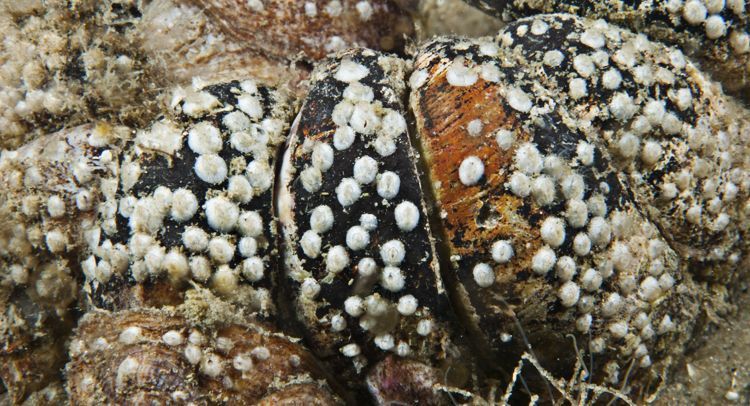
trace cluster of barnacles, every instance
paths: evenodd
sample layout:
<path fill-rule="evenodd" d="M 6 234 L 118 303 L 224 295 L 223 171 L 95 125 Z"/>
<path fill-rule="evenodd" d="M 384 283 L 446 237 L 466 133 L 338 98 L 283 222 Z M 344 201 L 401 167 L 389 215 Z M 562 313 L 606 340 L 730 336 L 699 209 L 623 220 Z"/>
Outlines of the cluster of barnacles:
<path fill-rule="evenodd" d="M 408 1 L 187 0 L 46 2 L 7 2 L 1 24 L 9 33 L 3 47 L 0 177 L 0 375 L 10 402 L 199 404 L 474 403 L 640 401 L 654 396 L 670 365 L 716 312 L 727 307 L 748 263 L 750 115 L 747 110 L 750 43 L 745 2 L 702 0 L 637 2 L 603 1 L 469 1 L 507 21 L 498 34 L 482 38 L 438 37 L 417 44 L 409 39 L 421 29 Z"/>

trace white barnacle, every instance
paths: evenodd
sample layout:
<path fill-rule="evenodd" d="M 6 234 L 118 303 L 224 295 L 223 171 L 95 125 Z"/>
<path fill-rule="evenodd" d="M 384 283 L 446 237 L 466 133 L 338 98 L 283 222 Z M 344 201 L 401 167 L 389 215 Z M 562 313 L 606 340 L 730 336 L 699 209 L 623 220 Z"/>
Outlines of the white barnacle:
<path fill-rule="evenodd" d="M 526 92 L 519 88 L 514 87 L 509 89 L 506 93 L 506 100 L 511 108 L 520 112 L 524 113 L 528 113 L 531 109 L 534 106 L 530 97 Z"/>
<path fill-rule="evenodd" d="M 446 79 L 450 85 L 461 87 L 470 86 L 477 82 L 478 77 L 477 73 L 471 68 L 464 66 L 464 58 L 456 58 L 447 69 L 446 75 Z"/>
<path fill-rule="evenodd" d="M 344 207 L 349 206 L 353 204 L 360 198 L 361 194 L 361 189 L 358 182 L 352 178 L 343 178 L 339 184 L 336 188 L 336 193 L 338 202 Z"/>
<path fill-rule="evenodd" d="M 485 263 L 480 263 L 475 265 L 472 272 L 474 280 L 479 287 L 486 288 L 493 285 L 495 279 L 495 275 L 492 267 Z"/>
<path fill-rule="evenodd" d="M 403 231 L 412 231 L 418 225 L 420 216 L 419 210 L 416 205 L 409 201 L 403 201 L 394 209 L 394 214 L 397 226 Z"/>
<path fill-rule="evenodd" d="M 400 179 L 399 175 L 394 172 L 390 171 L 385 171 L 377 176 L 377 191 L 379 196 L 385 199 L 391 199 L 395 197 L 398 193 L 400 188 Z"/>
<path fill-rule="evenodd" d="M 222 232 L 229 232 L 236 226 L 239 215 L 239 209 L 236 204 L 223 197 L 214 197 L 207 201 L 204 206 L 207 222 L 212 229 Z"/>
<path fill-rule="evenodd" d="M 326 268 L 328 272 L 333 273 L 338 273 L 345 269 L 349 265 L 350 259 L 348 254 L 345 248 L 341 245 L 337 245 L 330 248 L 327 254 L 326 259 Z"/>
<path fill-rule="evenodd" d="M 334 78 L 340 81 L 349 83 L 356 82 L 368 76 L 370 70 L 365 66 L 350 59 L 344 59 L 341 63 L 339 67 L 334 75 Z"/>
<path fill-rule="evenodd" d="M 459 167 L 459 178 L 462 183 L 467 186 L 475 185 L 484 175 L 485 168 L 483 163 L 477 156 L 469 156 L 462 161 Z"/>
<path fill-rule="evenodd" d="M 386 265 L 393 266 L 398 266 L 404 259 L 406 254 L 404 245 L 401 241 L 397 240 L 390 240 L 383 244 L 380 249 L 381 258 Z"/>

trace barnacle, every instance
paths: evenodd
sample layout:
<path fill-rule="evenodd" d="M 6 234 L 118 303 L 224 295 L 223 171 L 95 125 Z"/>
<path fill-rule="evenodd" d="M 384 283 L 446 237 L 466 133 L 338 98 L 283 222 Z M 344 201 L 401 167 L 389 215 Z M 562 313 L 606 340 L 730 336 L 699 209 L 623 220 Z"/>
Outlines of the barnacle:
<path fill-rule="evenodd" d="M 480 2 L 486 10 L 511 20 L 492 38 L 439 37 L 414 45 L 408 39 L 429 26 L 398 10 L 420 10 L 409 1 L 157 0 L 4 4 L 3 26 L 11 30 L 3 49 L 1 132 L 6 150 L 0 156 L 0 375 L 10 402 L 106 403 L 279 404 L 514 402 L 585 396 L 646 399 L 666 377 L 663 372 L 730 302 L 746 276 L 750 178 L 747 171 L 750 116 L 745 105 L 724 93 L 716 79 L 742 98 L 747 73 L 746 18 L 742 2 L 655 2 L 646 6 L 585 2 Z M 720 63 L 705 74 L 691 58 Z M 540 371 L 541 377 L 520 374 L 525 361 Z"/>

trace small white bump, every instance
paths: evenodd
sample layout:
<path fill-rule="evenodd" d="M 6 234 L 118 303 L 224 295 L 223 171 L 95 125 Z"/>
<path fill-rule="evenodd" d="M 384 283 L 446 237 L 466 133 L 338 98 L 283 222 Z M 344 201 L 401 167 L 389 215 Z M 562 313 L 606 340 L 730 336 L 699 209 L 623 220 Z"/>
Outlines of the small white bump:
<path fill-rule="evenodd" d="M 122 343 L 126 345 L 131 345 L 141 341 L 142 337 L 142 329 L 137 326 L 131 326 L 124 329 L 120 334 L 118 340 Z"/>
<path fill-rule="evenodd" d="M 510 180 L 508 185 L 512 193 L 517 196 L 523 198 L 528 196 L 531 192 L 531 183 L 527 175 L 521 172 L 517 171 L 511 175 Z"/>
<path fill-rule="evenodd" d="M 608 295 L 602 304 L 601 310 L 603 315 L 606 317 L 610 317 L 615 315 L 622 309 L 623 305 L 623 301 L 621 297 L 618 293 L 614 292 Z"/>
<path fill-rule="evenodd" d="M 334 218 L 333 213 L 330 207 L 325 205 L 318 206 L 312 211 L 310 219 L 310 225 L 311 229 L 318 233 L 324 233 L 331 229 L 334 222 Z"/>
<path fill-rule="evenodd" d="M 242 260 L 241 266 L 241 270 L 242 274 L 248 281 L 252 282 L 256 282 L 261 280 L 264 276 L 264 270 L 265 266 L 261 258 L 255 256 Z"/>
<path fill-rule="evenodd" d="M 189 267 L 187 259 L 181 252 L 173 248 L 163 259 L 162 266 L 166 271 L 171 281 L 177 282 L 185 279 L 189 271 Z"/>
<path fill-rule="evenodd" d="M 554 203 L 555 199 L 555 183 L 551 178 L 545 175 L 535 178 L 531 186 L 531 192 L 537 204 L 541 206 L 548 206 Z"/>
<path fill-rule="evenodd" d="M 374 338 L 374 342 L 378 348 L 384 351 L 390 350 L 394 347 L 395 343 L 392 335 L 388 334 L 379 335 Z"/>
<path fill-rule="evenodd" d="M 620 71 L 615 68 L 611 68 L 605 72 L 602 76 L 602 86 L 610 90 L 615 90 L 619 88 L 622 81 L 622 77 Z"/>
<path fill-rule="evenodd" d="M 386 289 L 392 292 L 397 292 L 403 289 L 405 285 L 405 278 L 400 268 L 393 266 L 386 266 L 383 270 L 381 277 L 380 284 Z"/>
<path fill-rule="evenodd" d="M 598 246 L 604 246 L 608 245 L 611 239 L 611 227 L 609 223 L 603 218 L 598 216 L 591 219 L 588 229 L 588 234 L 590 239 L 592 243 Z"/>
<path fill-rule="evenodd" d="M 317 168 L 322 172 L 325 172 L 332 166 L 334 157 L 333 149 L 326 143 L 317 143 L 313 149 L 312 154 L 312 165 Z"/>
<path fill-rule="evenodd" d="M 359 276 L 364 277 L 370 277 L 374 275 L 377 271 L 377 263 L 371 258 L 367 257 L 360 260 L 357 265 L 357 272 Z"/>
<path fill-rule="evenodd" d="M 563 220 L 556 217 L 550 216 L 543 221 L 541 228 L 541 237 L 546 243 L 552 247 L 559 247 L 565 240 L 565 226 Z"/>
<path fill-rule="evenodd" d="M 473 137 L 479 136 L 481 133 L 483 128 L 483 124 L 481 119 L 474 119 L 468 123 L 466 128 L 469 135 Z"/>
<path fill-rule="evenodd" d="M 369 184 L 373 182 L 377 176 L 378 170 L 378 164 L 376 160 L 368 156 L 363 156 L 356 159 L 353 169 L 353 175 L 355 180 L 359 183 L 363 185 Z"/>
<path fill-rule="evenodd" d="M 174 330 L 171 330 L 162 335 L 162 341 L 166 344 L 170 346 L 175 346 L 183 344 L 183 338 L 182 334 L 178 331 Z"/>
<path fill-rule="evenodd" d="M 576 151 L 578 160 L 584 165 L 589 166 L 594 163 L 594 159 L 595 149 L 593 145 L 584 141 L 580 141 L 577 146 Z"/>
<path fill-rule="evenodd" d="M 398 193 L 400 188 L 400 177 L 395 173 L 390 171 L 386 171 L 378 175 L 377 180 L 377 191 L 379 196 L 385 199 L 391 199 L 395 197 Z"/>
<path fill-rule="evenodd" d="M 373 231 L 377 229 L 378 224 L 378 220 L 376 216 L 368 213 L 365 213 L 360 216 L 359 222 L 360 220 L 360 225 L 368 231 Z"/>
<path fill-rule="evenodd" d="M 346 243 L 349 248 L 354 251 L 358 251 L 366 248 L 370 241 L 370 237 L 367 230 L 360 226 L 354 226 L 349 228 L 346 234 Z"/>
<path fill-rule="evenodd" d="M 253 195 L 253 191 L 252 187 L 246 177 L 241 175 L 236 175 L 231 177 L 230 177 L 227 189 L 229 197 L 238 202 L 243 203 L 248 203 L 252 199 Z"/>
<path fill-rule="evenodd" d="M 580 281 L 583 288 L 588 291 L 593 292 L 599 290 L 603 281 L 601 273 L 592 268 L 588 268 L 581 276 Z"/>
<path fill-rule="evenodd" d="M 364 312 L 363 301 L 359 296 L 349 296 L 344 302 L 344 309 L 346 313 L 353 317 L 357 317 L 361 316 Z"/>
<path fill-rule="evenodd" d="M 491 266 L 485 263 L 480 263 L 475 265 L 472 272 L 474 280 L 479 287 L 486 288 L 493 285 L 495 280 L 495 274 Z"/>
<path fill-rule="evenodd" d="M 701 1 L 697 0 L 688 0 L 685 4 L 683 10 L 683 18 L 691 25 L 697 25 L 703 23 L 706 19 L 707 13 L 707 9 Z"/>
<path fill-rule="evenodd" d="M 612 335 L 617 338 L 624 338 L 627 334 L 628 330 L 628 326 L 626 321 L 619 321 L 609 325 L 609 330 Z"/>
<path fill-rule="evenodd" d="M 62 198 L 56 195 L 53 195 L 48 198 L 47 204 L 47 208 L 49 215 L 53 218 L 57 218 L 62 217 L 65 213 L 65 203 Z"/>
<path fill-rule="evenodd" d="M 355 82 L 350 84 L 344 90 L 343 95 L 344 99 L 348 100 L 353 103 L 364 102 L 372 102 L 374 99 L 374 93 L 371 87 L 363 85 L 359 82 Z"/>
<path fill-rule="evenodd" d="M 544 275 L 552 269 L 556 262 L 556 255 L 554 251 L 548 246 L 544 246 L 537 251 L 532 258 L 531 267 L 534 272 L 539 275 Z"/>
<path fill-rule="evenodd" d="M 356 132 L 367 135 L 372 134 L 381 126 L 380 118 L 375 109 L 373 104 L 360 102 L 356 104 L 349 119 L 349 123 Z"/>
<path fill-rule="evenodd" d="M 584 314 L 583 316 L 579 317 L 576 321 L 576 330 L 582 333 L 586 333 L 589 331 L 592 321 L 592 316 L 589 314 Z"/>
<path fill-rule="evenodd" d="M 574 239 L 573 244 L 573 248 L 576 255 L 581 256 L 585 256 L 590 253 L 591 245 L 591 241 L 586 233 L 578 233 Z"/>
<path fill-rule="evenodd" d="M 556 269 L 556 274 L 559 279 L 565 282 L 572 280 L 576 273 L 576 264 L 572 257 L 567 256 L 563 256 L 558 259 L 555 267 Z"/>
<path fill-rule="evenodd" d="M 433 327 L 433 323 L 431 320 L 427 319 L 423 319 L 418 322 L 417 327 L 417 333 L 422 336 L 427 336 L 432 333 Z"/>
<path fill-rule="evenodd" d="M 510 241 L 506 240 L 501 240 L 494 242 L 491 248 L 491 253 L 492 257 L 495 262 L 503 264 L 509 262 L 514 255 L 514 251 Z"/>
<path fill-rule="evenodd" d="M 222 237 L 214 237 L 209 241 L 208 250 L 210 258 L 216 262 L 222 264 L 229 263 L 232 259 L 234 255 L 235 246 L 226 239 Z"/>
<path fill-rule="evenodd" d="M 511 108 L 520 112 L 524 113 L 528 113 L 532 108 L 533 104 L 528 94 L 519 88 L 510 88 L 506 93 L 506 97 L 507 101 Z"/>
<path fill-rule="evenodd" d="M 357 344 L 351 343 L 341 347 L 340 351 L 344 356 L 349 357 L 354 357 L 358 356 L 361 352 L 360 348 Z"/>
<path fill-rule="evenodd" d="M 400 314 L 404 316 L 408 316 L 413 315 L 416 311 L 418 307 L 418 302 L 416 298 L 412 295 L 405 295 L 400 297 L 397 305 L 397 309 Z"/>
<path fill-rule="evenodd" d="M 321 288 L 319 283 L 315 279 L 311 278 L 306 278 L 303 282 L 300 287 L 300 291 L 303 297 L 310 299 L 315 299 L 319 293 Z"/>
<path fill-rule="evenodd" d="M 398 136 L 406 133 L 407 127 L 406 122 L 402 114 L 394 110 L 389 109 L 382 120 L 381 124 L 380 133 L 385 137 L 389 139 L 394 139 Z"/>
<path fill-rule="evenodd" d="M 544 161 L 542 156 L 534 145 L 530 143 L 525 143 L 516 150 L 514 157 L 516 166 L 519 170 L 528 175 L 534 175 L 539 173 L 543 170 Z"/>
<path fill-rule="evenodd" d="M 214 185 L 222 183 L 226 179 L 227 173 L 227 165 L 223 158 L 214 154 L 208 154 L 206 155 L 201 155 L 196 159 L 194 167 L 196 175 L 204 182 Z"/>
<path fill-rule="evenodd" d="M 570 97 L 576 100 L 580 99 L 588 95 L 587 83 L 584 79 L 578 78 L 574 78 L 569 81 L 569 93 Z"/>
<path fill-rule="evenodd" d="M 244 211 L 239 217 L 237 223 L 238 228 L 240 232 L 243 236 L 256 237 L 260 236 L 263 232 L 263 220 L 259 213 L 255 211 Z"/>
<path fill-rule="evenodd" d="M 381 258 L 386 265 L 392 266 L 396 266 L 400 265 L 403 261 L 405 257 L 405 249 L 404 245 L 401 241 L 397 240 L 390 240 L 382 245 L 380 249 Z"/>
<path fill-rule="evenodd" d="M 189 189 L 180 188 L 175 191 L 172 196 L 171 215 L 172 219 L 177 222 L 184 222 L 191 219 L 197 211 L 198 207 L 198 201 L 194 194 Z"/>
<path fill-rule="evenodd" d="M 341 63 L 339 67 L 334 76 L 334 78 L 340 81 L 349 83 L 358 81 L 366 77 L 369 73 L 369 69 L 363 65 L 360 64 L 349 59 L 344 59 Z"/>
<path fill-rule="evenodd" d="M 609 105 L 609 109 L 614 118 L 618 120 L 623 121 L 630 119 L 636 112 L 637 108 L 631 96 L 626 93 L 621 92 L 616 94 L 612 99 Z"/>
<path fill-rule="evenodd" d="M 585 202 L 581 200 L 577 199 L 572 199 L 567 202 L 567 205 L 565 215 L 567 221 L 572 227 L 576 228 L 580 228 L 586 225 L 588 218 L 588 208 Z"/>
<path fill-rule="evenodd" d="M 478 77 L 477 73 L 472 69 L 465 66 L 463 58 L 458 58 L 453 61 L 447 70 L 446 74 L 446 78 L 449 84 L 453 86 L 465 87 L 473 85 L 477 81 Z"/>
<path fill-rule="evenodd" d="M 257 252 L 258 247 L 257 240 L 252 237 L 242 237 L 239 242 L 238 247 L 240 254 L 244 257 L 250 257 L 254 256 Z"/>
<path fill-rule="evenodd" d="M 638 137 L 628 132 L 621 136 L 617 143 L 617 150 L 621 157 L 628 159 L 631 159 L 636 156 L 640 147 L 640 141 Z"/>
<path fill-rule="evenodd" d="M 187 227 L 183 233 L 182 240 L 185 247 L 189 250 L 193 252 L 201 252 L 207 249 L 208 245 L 208 237 L 207 233 L 203 230 L 197 227 L 191 226 L 192 227 Z"/>
<path fill-rule="evenodd" d="M 543 57 L 543 63 L 548 66 L 553 67 L 557 67 L 561 65 L 564 59 L 564 55 L 558 50 L 546 51 Z"/>
<path fill-rule="evenodd" d="M 571 307 L 575 305 L 578 301 L 580 294 L 580 289 L 577 284 L 571 281 L 567 281 L 559 288 L 558 295 L 564 307 Z"/>
<path fill-rule="evenodd" d="M 340 272 L 346 268 L 349 264 L 350 259 L 348 254 L 346 250 L 343 246 L 337 245 L 330 248 L 327 254 L 326 261 L 326 268 L 328 272 L 332 273 L 336 273 Z"/>
<path fill-rule="evenodd" d="M 339 332 L 344 330 L 345 329 L 347 324 L 345 318 L 339 314 L 337 314 L 333 316 L 332 315 L 330 325 L 331 323 L 331 331 L 335 332 Z"/>
<path fill-rule="evenodd" d="M 317 258 L 320 254 L 322 243 L 322 239 L 315 231 L 309 230 L 304 233 L 300 239 L 300 246 L 303 252 L 307 257 L 312 258 Z"/>
<path fill-rule="evenodd" d="M 322 185 L 322 174 L 319 169 L 313 167 L 309 167 L 300 172 L 300 180 L 304 189 L 309 193 L 314 193 L 318 191 Z"/>
<path fill-rule="evenodd" d="M 239 111 L 233 111 L 233 112 L 226 114 L 222 120 L 222 122 L 231 132 L 235 132 L 242 131 L 249 129 L 251 125 L 250 119 L 243 113 Z"/>
<path fill-rule="evenodd" d="M 217 154 L 221 151 L 223 142 L 219 129 L 208 122 L 200 122 L 188 131 L 188 145 L 191 150 L 197 154 Z"/>
<path fill-rule="evenodd" d="M 356 135 L 355 131 L 349 126 L 338 127 L 334 134 L 333 139 L 333 143 L 334 147 L 338 150 L 345 150 L 349 148 L 353 143 L 355 141 Z"/>
<path fill-rule="evenodd" d="M 583 54 L 579 54 L 574 57 L 573 62 L 573 66 L 578 74 L 585 78 L 589 77 L 595 72 L 596 68 L 590 56 Z"/>
<path fill-rule="evenodd" d="M 496 132 L 495 139 L 498 147 L 504 151 L 508 150 L 512 147 L 515 142 L 515 136 L 513 132 L 505 129 L 501 129 Z"/>
<path fill-rule="evenodd" d="M 215 230 L 222 232 L 229 232 L 236 226 L 239 215 L 239 208 L 235 204 L 223 197 L 216 197 L 207 201 L 204 207 L 208 225 Z"/>
<path fill-rule="evenodd" d="M 343 178 L 339 184 L 336 188 L 337 200 L 344 208 L 353 204 L 360 198 L 361 194 L 361 190 L 359 185 L 357 181 L 352 178 Z"/>
<path fill-rule="evenodd" d="M 475 185 L 484 175 L 484 164 L 477 156 L 469 156 L 462 161 L 459 168 L 459 178 L 462 183 L 467 186 Z"/>
<path fill-rule="evenodd" d="M 416 205 L 408 201 L 404 201 L 397 206 L 394 211 L 394 214 L 397 226 L 403 231 L 408 232 L 413 230 L 419 223 L 420 214 Z"/>
<path fill-rule="evenodd" d="M 585 182 L 583 178 L 580 174 L 576 173 L 572 173 L 564 177 L 560 183 L 561 189 L 565 198 L 568 199 L 583 199 L 586 187 Z"/>

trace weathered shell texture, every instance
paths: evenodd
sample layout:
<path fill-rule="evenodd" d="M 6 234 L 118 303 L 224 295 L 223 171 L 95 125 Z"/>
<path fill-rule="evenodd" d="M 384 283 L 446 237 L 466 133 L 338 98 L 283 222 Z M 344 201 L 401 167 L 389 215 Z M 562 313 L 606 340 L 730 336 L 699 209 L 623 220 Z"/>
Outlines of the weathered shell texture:
<path fill-rule="evenodd" d="M 84 405 L 107 404 L 282 404 L 289 402 L 300 404 L 333 405 L 340 402 L 326 385 L 323 373 L 312 356 L 300 345 L 258 323 L 230 324 L 215 327 L 195 325 L 185 318 L 180 310 L 152 310 L 112 312 L 100 311 L 88 312 L 81 320 L 70 345 L 71 360 L 67 367 L 67 384 L 71 403 Z"/>
<path fill-rule="evenodd" d="M 294 0 L 215 0 L 205 1 L 187 0 L 204 10 L 220 23 L 224 32 L 237 39 L 241 39 L 249 47 L 266 57 L 286 60 L 295 59 L 301 52 L 304 60 L 311 62 L 321 59 L 330 53 L 353 47 L 365 47 L 387 51 L 398 51 L 403 47 L 405 38 L 412 34 L 413 26 L 410 19 L 396 12 L 398 7 L 390 0 L 333 0 L 298 1 Z"/>
<path fill-rule="evenodd" d="M 405 97 L 405 62 L 367 49 L 343 52 L 314 71 L 309 94 L 295 123 L 281 170 L 279 208 L 287 248 L 285 260 L 297 316 L 302 322 L 312 346 L 319 355 L 360 371 L 390 353 L 425 361 L 432 365 L 439 365 L 453 352 L 449 324 L 455 321 L 441 278 L 416 166 L 416 157 L 408 136 L 402 101 Z M 471 361 L 453 359 L 456 368 Z"/>
<path fill-rule="evenodd" d="M 90 288 L 93 305 L 100 308 L 121 309 L 182 303 L 181 292 L 190 286 L 189 281 L 207 285 L 217 294 L 233 302 L 243 302 L 248 308 L 268 318 L 274 312 L 270 291 L 277 266 L 276 231 L 272 204 L 275 158 L 284 140 L 290 111 L 286 97 L 274 89 L 256 85 L 252 80 L 216 84 L 175 94 L 173 101 L 177 116 L 156 121 L 147 129 L 136 131 L 134 139 L 125 143 L 121 151 L 114 151 L 117 164 L 113 171 L 119 175 L 120 183 L 116 190 L 105 193 L 102 205 L 102 230 L 92 230 L 97 237 L 89 248 L 93 254 L 81 263 Z"/>
<path fill-rule="evenodd" d="M 576 354 L 567 335 L 576 332 L 577 342 L 595 356 L 593 380 L 620 384 L 634 364 L 644 368 L 680 349 L 702 316 L 700 304 L 714 287 L 734 282 L 746 266 L 748 197 L 747 149 L 750 124 L 741 110 L 733 110 L 732 101 L 677 51 L 608 24 L 567 15 L 547 15 L 513 21 L 494 39 L 439 39 L 420 48 L 411 78 L 411 106 L 415 115 L 418 134 L 441 213 L 444 236 L 457 282 L 458 298 L 471 318 L 475 335 L 487 346 L 504 355 L 526 349 L 521 337 L 510 338 L 517 318 L 543 365 L 570 368 Z M 698 285 L 696 278 L 710 281 Z"/>
<path fill-rule="evenodd" d="M 535 1 L 513 0 L 468 0 L 473 4 L 489 13 L 508 19 L 544 13 L 572 13 L 591 18 L 598 18 L 648 35 L 652 38 L 676 46 L 684 52 L 702 62 L 703 68 L 712 74 L 715 79 L 721 81 L 726 91 L 746 100 L 750 97 L 750 20 L 748 16 L 748 6 L 746 0 L 696 0 L 674 1 L 669 0 L 637 1 L 606 0 L 600 1 L 576 0 L 549 0 Z"/>

